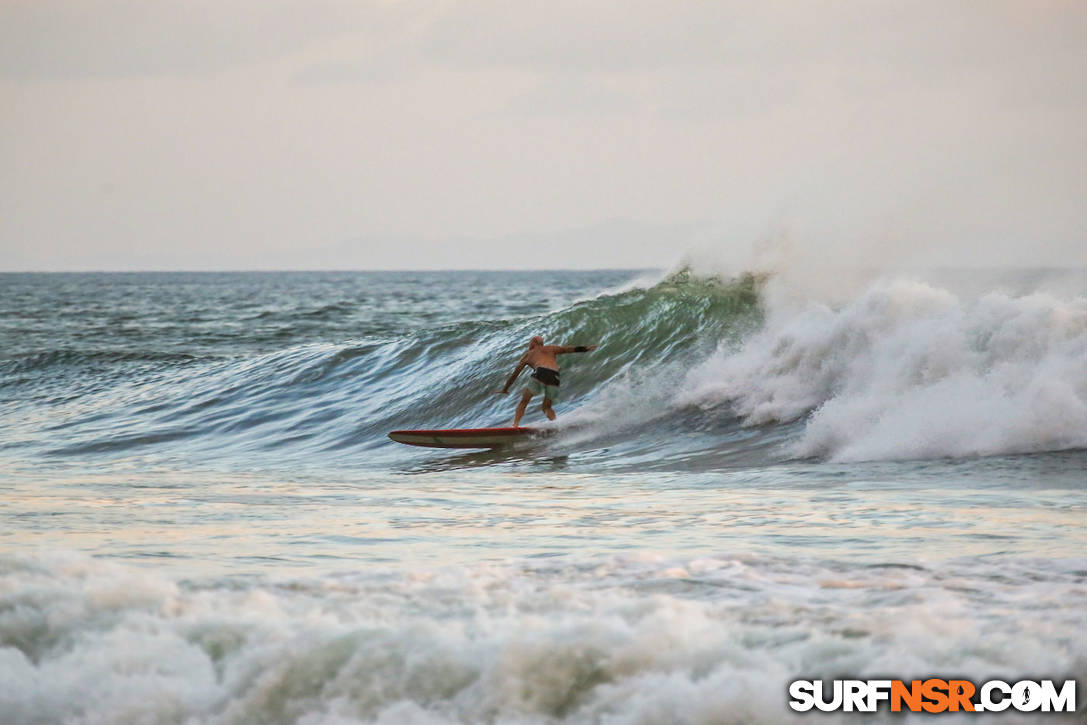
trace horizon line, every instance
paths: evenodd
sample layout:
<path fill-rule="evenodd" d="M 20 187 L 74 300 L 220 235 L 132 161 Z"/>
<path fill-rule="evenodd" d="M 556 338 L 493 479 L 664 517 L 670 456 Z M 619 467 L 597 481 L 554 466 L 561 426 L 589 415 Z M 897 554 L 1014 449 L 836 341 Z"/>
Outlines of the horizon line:
<path fill-rule="evenodd" d="M 24 270 L 0 270 L 0 274 L 168 274 L 172 273 L 195 274 L 226 274 L 249 273 L 257 274 L 292 273 L 432 273 L 443 272 L 581 272 L 621 271 L 657 271 L 665 267 L 615 267 L 581 268 L 466 268 L 386 268 L 370 269 L 352 268 L 338 269 L 316 268 L 250 269 L 241 268 L 221 269 L 139 269 L 127 270 L 105 269 L 47 270 L 28 269 Z"/>

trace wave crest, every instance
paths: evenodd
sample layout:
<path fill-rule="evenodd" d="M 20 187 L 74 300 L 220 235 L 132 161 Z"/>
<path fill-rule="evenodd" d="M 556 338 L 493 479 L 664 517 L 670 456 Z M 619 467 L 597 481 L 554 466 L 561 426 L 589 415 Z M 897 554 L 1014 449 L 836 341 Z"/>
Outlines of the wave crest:
<path fill-rule="evenodd" d="M 1087 298 L 1064 301 L 1043 293 L 1017 297 L 994 292 L 971 300 L 921 282 L 900 279 L 880 282 L 838 310 L 818 303 L 769 317 L 766 326 L 739 350 L 722 349 L 689 374 L 690 392 L 680 396 L 681 402 L 709 408 L 723 404 L 750 425 L 761 425 L 807 417 L 803 433 L 792 452 L 804 456 L 827 456 L 842 460 L 950 457 L 1037 452 L 1087 447 Z"/>

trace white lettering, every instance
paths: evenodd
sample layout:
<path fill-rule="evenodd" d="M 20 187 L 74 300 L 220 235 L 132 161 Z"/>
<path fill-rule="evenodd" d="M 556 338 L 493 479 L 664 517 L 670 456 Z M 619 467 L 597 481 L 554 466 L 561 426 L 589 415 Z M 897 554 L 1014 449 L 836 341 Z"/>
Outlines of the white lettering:
<path fill-rule="evenodd" d="M 846 680 L 844 683 L 844 689 L 843 696 L 845 712 L 862 711 L 867 711 L 866 702 L 866 697 L 867 685 L 865 681 L 857 680 Z"/>
<path fill-rule="evenodd" d="M 891 684 L 891 680 L 868 680 L 869 688 L 867 698 L 867 712 L 874 712 L 878 710 L 879 702 L 889 700 Z"/>
<path fill-rule="evenodd" d="M 980 696 L 981 704 L 975 708 L 975 710 L 1000 712 L 1006 710 L 1011 704 L 1010 696 L 1011 692 L 1011 687 L 1008 683 L 998 680 L 993 680 L 984 684 L 980 691 Z M 993 700 L 992 695 L 993 691 L 999 691 L 1002 696 L 1000 700 Z"/>
<path fill-rule="evenodd" d="M 1041 685 L 1043 702 L 1042 710 L 1046 712 L 1052 711 L 1061 712 L 1075 712 L 1076 706 L 1076 680 L 1068 680 L 1064 682 L 1059 693 L 1058 693 L 1052 680 L 1042 680 Z"/>
<path fill-rule="evenodd" d="M 824 696 L 823 687 L 824 681 L 815 681 L 815 704 L 818 709 L 825 712 L 833 712 L 841 707 L 843 701 L 842 680 L 837 680 L 833 681 L 832 688 L 833 696 L 831 700 L 827 701 Z"/>
<path fill-rule="evenodd" d="M 1028 712 L 1036 710 L 1041 706 L 1041 687 L 1037 683 L 1027 680 L 1016 682 L 1012 689 L 1011 700 L 1014 707 L 1019 711 Z"/>
<path fill-rule="evenodd" d="M 814 688 L 814 684 L 810 681 L 798 680 L 791 683 L 789 689 L 789 693 L 791 698 L 789 705 L 794 711 L 805 712 L 811 709 L 815 705 Z"/>

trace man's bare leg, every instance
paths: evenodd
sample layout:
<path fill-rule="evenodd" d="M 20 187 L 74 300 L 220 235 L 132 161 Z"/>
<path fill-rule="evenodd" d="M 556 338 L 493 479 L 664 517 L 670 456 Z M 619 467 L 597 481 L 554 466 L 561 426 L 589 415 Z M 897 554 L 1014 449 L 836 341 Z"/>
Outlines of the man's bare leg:
<path fill-rule="evenodd" d="M 552 400 L 548 397 L 545 396 L 542 404 L 541 409 L 549 420 L 553 421 L 556 419 L 556 415 L 552 407 Z"/>
<path fill-rule="evenodd" d="M 519 423 L 523 416 L 529 402 L 533 395 L 534 394 L 526 389 L 523 393 L 515 413 L 515 417 L 513 423 L 513 427 L 519 427 Z"/>

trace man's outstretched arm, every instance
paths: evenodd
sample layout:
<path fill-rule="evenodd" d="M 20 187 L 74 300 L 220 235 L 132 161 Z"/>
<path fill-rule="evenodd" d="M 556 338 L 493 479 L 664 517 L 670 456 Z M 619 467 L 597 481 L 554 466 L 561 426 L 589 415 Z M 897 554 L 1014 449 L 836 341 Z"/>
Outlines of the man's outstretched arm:
<path fill-rule="evenodd" d="M 596 349 L 598 345 L 583 346 L 580 345 L 576 346 L 552 346 L 554 355 L 555 354 L 579 353 L 592 351 Z"/>

